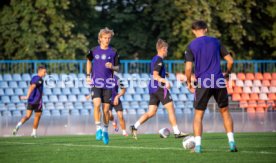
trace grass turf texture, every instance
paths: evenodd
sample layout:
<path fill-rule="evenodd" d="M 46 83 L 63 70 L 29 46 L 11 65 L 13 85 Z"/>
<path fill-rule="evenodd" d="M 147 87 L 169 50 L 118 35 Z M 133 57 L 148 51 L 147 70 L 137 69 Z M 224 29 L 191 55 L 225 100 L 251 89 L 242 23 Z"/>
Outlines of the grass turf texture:
<path fill-rule="evenodd" d="M 235 134 L 235 138 L 239 152 L 235 153 L 228 152 L 227 136 L 222 133 L 207 133 L 209 134 L 204 134 L 202 142 L 203 148 L 203 153 L 201 154 L 191 153 L 190 151 L 182 149 L 182 139 L 175 139 L 172 135 L 166 139 L 160 139 L 158 134 L 142 135 L 138 135 L 138 141 L 134 140 L 131 136 L 127 137 L 124 137 L 120 135 L 110 135 L 110 141 L 109 145 L 105 145 L 100 141 L 96 141 L 94 135 L 78 136 L 45 136 L 34 139 L 30 137 L 5 137 L 0 138 L 0 161 L 3 162 L 55 162 L 205 162 L 276 162 L 276 133 L 239 133 Z"/>

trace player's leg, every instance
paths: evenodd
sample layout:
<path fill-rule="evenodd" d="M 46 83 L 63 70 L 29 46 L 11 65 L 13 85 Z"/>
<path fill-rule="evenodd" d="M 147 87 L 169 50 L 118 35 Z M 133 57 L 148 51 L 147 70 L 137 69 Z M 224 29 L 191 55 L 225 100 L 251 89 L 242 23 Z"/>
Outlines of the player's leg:
<path fill-rule="evenodd" d="M 228 94 L 226 88 L 219 88 L 221 89 L 216 89 L 214 93 L 214 97 L 220 108 L 220 112 L 223 119 L 224 125 L 225 130 L 227 134 L 228 140 L 229 145 L 231 153 L 232 152 L 237 152 L 237 148 L 234 140 L 234 136 L 233 121 L 230 113 L 228 107 Z"/>
<path fill-rule="evenodd" d="M 96 127 L 96 140 L 102 140 L 102 130 L 100 116 L 101 112 L 100 114 L 101 98 L 102 93 L 100 88 L 97 88 L 93 87 L 92 90 L 92 97 L 94 108 L 94 120 Z"/>
<path fill-rule="evenodd" d="M 29 119 L 32 115 L 33 109 L 31 105 L 28 105 L 27 107 L 26 114 L 17 124 L 15 128 L 13 129 L 13 133 L 11 134 L 16 135 L 20 127 L 28 120 L 29 120 Z"/>
<path fill-rule="evenodd" d="M 40 110 L 39 112 L 35 112 L 35 114 L 33 126 L 33 130 L 31 136 L 35 138 L 37 137 L 37 129 L 39 125 L 39 123 L 42 113 Z"/>
<path fill-rule="evenodd" d="M 169 121 L 173 129 L 174 135 L 175 133 L 175 138 L 180 138 L 188 136 L 188 134 L 186 133 L 180 132 L 179 128 L 178 128 L 176 119 L 174 106 L 173 101 L 171 97 L 170 92 L 168 90 L 164 90 L 167 91 L 165 95 L 163 89 L 161 93 L 160 91 L 159 98 L 161 102 L 164 106 L 166 109 L 168 113 L 168 115 Z"/>
<path fill-rule="evenodd" d="M 195 143 L 196 145 L 194 151 L 197 153 L 201 153 L 201 140 L 203 127 L 202 122 L 205 110 L 207 106 L 209 100 L 212 94 L 211 95 L 211 90 L 207 88 L 196 88 L 195 93 L 194 107 L 195 109 L 193 125 L 194 134 L 195 138 Z"/>
<path fill-rule="evenodd" d="M 119 122 L 122 129 L 122 133 L 124 136 L 128 136 L 127 131 L 126 133 L 126 128 L 125 121 L 123 115 L 123 109 L 121 101 L 119 101 L 119 104 L 115 106 L 114 107 L 116 111 L 118 119 L 119 119 Z"/>
<path fill-rule="evenodd" d="M 110 120 L 113 126 L 115 131 L 118 132 L 119 128 L 118 129 L 117 121 L 114 117 L 112 113 L 112 110 L 114 106 L 111 104 L 110 103 L 109 116 L 109 122 Z"/>
<path fill-rule="evenodd" d="M 103 110 L 103 120 L 104 124 L 103 133 L 103 142 L 104 144 L 108 144 L 109 142 L 108 130 L 109 118 L 110 101 L 112 94 L 112 90 L 110 89 L 103 89 L 103 102 L 102 106 Z"/>

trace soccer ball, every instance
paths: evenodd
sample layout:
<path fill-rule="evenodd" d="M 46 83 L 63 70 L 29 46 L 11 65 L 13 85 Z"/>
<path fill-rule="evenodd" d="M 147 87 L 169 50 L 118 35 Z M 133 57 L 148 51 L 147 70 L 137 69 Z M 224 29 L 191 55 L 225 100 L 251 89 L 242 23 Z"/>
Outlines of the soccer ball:
<path fill-rule="evenodd" d="M 160 137 L 163 138 L 168 138 L 170 134 L 170 130 L 167 128 L 163 128 L 159 130 Z"/>
<path fill-rule="evenodd" d="M 195 141 L 194 136 L 188 136 L 184 138 L 182 144 L 183 144 L 183 148 L 187 150 L 193 149 L 195 146 Z"/>

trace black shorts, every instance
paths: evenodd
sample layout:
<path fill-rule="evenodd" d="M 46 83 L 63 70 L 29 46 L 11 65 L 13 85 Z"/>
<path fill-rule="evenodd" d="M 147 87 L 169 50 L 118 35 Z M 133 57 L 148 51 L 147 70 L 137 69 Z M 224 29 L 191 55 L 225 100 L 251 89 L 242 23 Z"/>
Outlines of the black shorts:
<path fill-rule="evenodd" d="M 194 107 L 195 109 L 204 110 L 208 107 L 207 106 L 209 99 L 213 96 L 217 103 L 220 109 L 221 108 L 228 106 L 228 96 L 227 89 L 225 88 L 196 88 L 195 95 L 194 103 Z"/>
<path fill-rule="evenodd" d="M 42 112 L 42 105 L 40 104 L 28 104 L 27 106 L 27 110 L 31 110 L 37 112 Z"/>
<path fill-rule="evenodd" d="M 121 101 L 119 99 L 119 104 L 117 105 L 113 105 L 113 103 L 111 102 L 109 110 L 112 111 L 113 107 L 114 108 L 116 112 L 121 111 L 123 111 L 123 109 Z"/>
<path fill-rule="evenodd" d="M 164 105 L 168 103 L 173 101 L 171 96 L 169 90 L 168 91 L 165 87 L 166 90 L 164 92 L 164 88 L 158 88 L 158 90 L 154 93 L 150 94 L 149 106 L 150 105 L 154 105 L 159 106 L 160 102 Z"/>
<path fill-rule="evenodd" d="M 92 89 L 91 96 L 92 94 L 92 99 L 97 98 L 101 98 L 102 103 L 110 103 L 112 95 L 112 89 L 108 89 L 100 88 L 93 87 Z"/>

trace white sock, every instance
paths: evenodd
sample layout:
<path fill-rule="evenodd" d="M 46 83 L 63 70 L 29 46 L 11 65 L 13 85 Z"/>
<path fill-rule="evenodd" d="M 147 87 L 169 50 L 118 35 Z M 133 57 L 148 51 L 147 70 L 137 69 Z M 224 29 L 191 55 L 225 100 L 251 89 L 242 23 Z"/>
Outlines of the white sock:
<path fill-rule="evenodd" d="M 124 135 L 127 134 L 126 130 L 122 130 L 122 134 Z"/>
<path fill-rule="evenodd" d="M 16 129 L 18 129 L 22 126 L 22 122 L 20 122 L 22 121 L 18 122 L 17 126 L 16 124 Z"/>
<path fill-rule="evenodd" d="M 137 130 L 140 125 L 141 125 L 139 121 L 137 121 L 134 126 Z"/>
<path fill-rule="evenodd" d="M 195 136 L 195 144 L 196 146 L 200 146 L 201 144 L 201 136 Z"/>
<path fill-rule="evenodd" d="M 230 142 L 234 142 L 234 133 L 232 132 L 228 132 L 227 134 L 228 138 L 229 143 Z"/>
<path fill-rule="evenodd" d="M 174 127 L 173 125 L 173 130 L 174 134 L 180 134 L 180 132 L 177 125 L 175 125 Z"/>
<path fill-rule="evenodd" d="M 108 132 L 108 125 L 104 125 L 103 130 L 103 132 Z"/>
<path fill-rule="evenodd" d="M 37 129 L 33 129 L 32 134 L 36 135 L 36 133 Z"/>
<path fill-rule="evenodd" d="M 95 122 L 96 128 L 97 131 L 101 129 L 102 129 L 101 126 L 101 122 Z"/>

